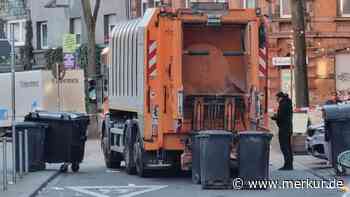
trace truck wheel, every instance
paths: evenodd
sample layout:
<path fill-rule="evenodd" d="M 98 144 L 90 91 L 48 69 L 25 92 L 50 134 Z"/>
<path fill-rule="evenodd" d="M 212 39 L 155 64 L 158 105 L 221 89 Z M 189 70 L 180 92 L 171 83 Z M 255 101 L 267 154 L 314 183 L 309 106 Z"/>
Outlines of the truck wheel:
<path fill-rule="evenodd" d="M 125 162 L 125 169 L 127 173 L 131 175 L 134 174 L 135 174 L 136 168 L 135 170 L 134 159 L 133 151 L 131 147 L 133 146 L 131 145 L 132 146 L 127 145 L 125 148 L 125 154 L 124 152 Z"/>
<path fill-rule="evenodd" d="M 133 132 L 133 127 L 130 123 L 128 126 L 127 124 L 126 137 L 126 141 L 124 150 L 125 168 L 127 173 L 130 174 L 134 174 L 136 173 L 136 169 L 134 159 L 134 146 L 135 138 Z"/>
<path fill-rule="evenodd" d="M 141 139 L 139 132 L 138 131 L 136 138 L 136 140 L 134 146 L 134 151 L 135 159 L 136 171 L 138 175 L 138 176 L 142 177 L 146 177 L 148 176 L 148 172 L 144 169 L 143 156 L 143 151 Z"/>
<path fill-rule="evenodd" d="M 106 155 L 105 156 L 105 164 L 107 168 L 114 169 L 119 169 L 121 165 L 121 160 L 118 160 L 114 158 L 110 155 L 112 155 L 111 153 Z"/>
<path fill-rule="evenodd" d="M 120 155 L 116 155 L 111 152 L 108 151 L 106 145 L 107 147 L 106 142 L 108 139 L 106 137 L 102 137 L 101 142 L 101 146 L 104 156 L 105 164 L 107 168 L 116 169 L 116 168 L 120 168 L 121 163 L 122 159 L 122 156 Z"/>

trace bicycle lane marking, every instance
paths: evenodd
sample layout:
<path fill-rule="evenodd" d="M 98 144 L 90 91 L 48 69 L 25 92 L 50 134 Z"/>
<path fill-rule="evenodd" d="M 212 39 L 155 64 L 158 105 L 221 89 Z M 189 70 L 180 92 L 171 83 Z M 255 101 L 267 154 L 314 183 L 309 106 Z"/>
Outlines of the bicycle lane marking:
<path fill-rule="evenodd" d="M 169 186 L 165 185 L 148 185 L 138 186 L 130 184 L 127 186 L 77 186 L 65 187 L 69 189 L 80 193 L 89 195 L 95 197 L 111 197 L 110 195 L 121 197 L 131 197 L 145 193 L 160 190 Z"/>

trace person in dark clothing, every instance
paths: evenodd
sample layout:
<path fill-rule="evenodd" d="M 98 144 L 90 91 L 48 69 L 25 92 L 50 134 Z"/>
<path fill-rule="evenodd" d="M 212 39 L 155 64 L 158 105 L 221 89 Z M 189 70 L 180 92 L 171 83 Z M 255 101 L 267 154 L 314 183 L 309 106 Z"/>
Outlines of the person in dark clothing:
<path fill-rule="evenodd" d="M 326 101 L 325 105 L 332 105 L 336 104 L 341 103 L 341 100 L 340 100 L 338 95 L 335 91 L 333 94 L 332 92 L 332 96 L 331 99 Z"/>
<path fill-rule="evenodd" d="M 279 92 L 276 96 L 279 103 L 278 111 L 277 112 L 273 118 L 276 122 L 279 129 L 279 138 L 280 148 L 283 154 L 284 160 L 284 166 L 279 169 L 280 170 L 293 170 L 293 155 L 291 143 L 292 128 L 293 124 L 292 121 L 293 115 L 293 111 L 292 102 L 288 95 L 283 93 L 284 92 Z"/>

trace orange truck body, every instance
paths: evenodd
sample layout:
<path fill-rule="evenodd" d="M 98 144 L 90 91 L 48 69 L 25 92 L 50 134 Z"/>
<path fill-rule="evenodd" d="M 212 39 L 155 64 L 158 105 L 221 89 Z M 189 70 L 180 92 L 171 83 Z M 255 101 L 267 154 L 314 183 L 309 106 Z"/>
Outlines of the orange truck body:
<path fill-rule="evenodd" d="M 185 150 L 186 142 L 192 132 L 217 129 L 238 132 L 248 130 L 266 130 L 267 126 L 265 109 L 262 102 L 266 99 L 262 93 L 264 85 L 259 78 L 258 62 L 259 42 L 258 38 L 260 21 L 254 9 L 240 9 L 209 13 L 203 12 L 196 12 L 190 9 L 178 9 L 158 8 L 147 10 L 143 18 L 115 26 L 106 60 L 109 68 L 109 87 L 108 106 L 104 110 L 109 112 L 111 119 L 122 118 L 124 122 L 128 119 L 137 120 L 138 131 L 142 137 L 142 151 L 147 152 L 154 152 L 158 156 L 160 151 L 174 151 L 180 154 Z M 109 144 L 112 138 L 109 134 Z M 125 126 L 123 136 L 127 130 Z M 178 156 L 174 160 L 179 160 Z"/>

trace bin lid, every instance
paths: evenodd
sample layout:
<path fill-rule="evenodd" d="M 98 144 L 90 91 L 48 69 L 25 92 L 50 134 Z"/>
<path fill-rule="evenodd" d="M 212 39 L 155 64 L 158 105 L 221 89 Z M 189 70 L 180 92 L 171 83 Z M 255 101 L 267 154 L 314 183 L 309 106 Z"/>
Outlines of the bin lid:
<path fill-rule="evenodd" d="M 232 132 L 230 132 L 223 130 L 205 130 L 207 131 L 203 131 L 199 132 L 199 134 L 200 136 L 215 135 L 217 136 L 220 135 L 232 136 L 233 135 Z"/>
<path fill-rule="evenodd" d="M 29 114 L 30 118 L 37 118 L 42 119 L 40 118 L 55 120 L 71 120 L 84 119 L 88 119 L 88 117 L 86 114 L 82 113 L 63 112 L 57 112 L 39 111 L 35 111 L 37 112 L 32 112 Z"/>
<path fill-rule="evenodd" d="M 260 131 L 243 131 L 245 132 L 241 132 L 237 135 L 239 135 L 239 137 L 250 137 L 254 136 L 254 137 L 256 136 L 261 137 L 265 137 L 272 138 L 273 134 L 268 132 Z"/>
<path fill-rule="evenodd" d="M 325 117 L 324 117 L 326 121 L 337 121 L 350 120 L 350 104 L 342 104 L 340 105 L 325 105 L 323 108 Z"/>
<path fill-rule="evenodd" d="M 16 128 L 20 129 L 33 128 L 37 128 L 39 127 L 44 128 L 48 128 L 48 125 L 44 123 L 32 122 L 27 121 L 23 122 L 16 122 Z"/>

